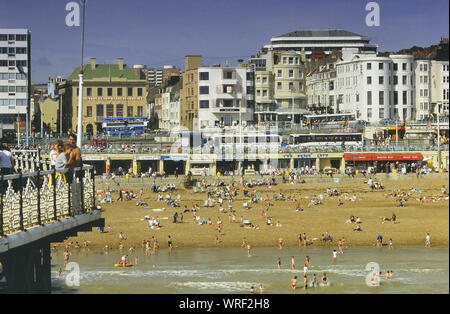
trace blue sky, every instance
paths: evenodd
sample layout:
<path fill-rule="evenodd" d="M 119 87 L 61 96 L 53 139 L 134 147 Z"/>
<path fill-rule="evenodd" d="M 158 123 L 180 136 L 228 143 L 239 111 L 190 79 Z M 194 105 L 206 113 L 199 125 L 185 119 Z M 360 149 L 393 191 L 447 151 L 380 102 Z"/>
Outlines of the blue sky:
<path fill-rule="evenodd" d="M 379 51 L 393 51 L 414 46 L 427 46 L 438 43 L 441 37 L 448 37 L 449 21 L 449 0 L 376 0 L 380 7 L 380 27 L 368 27 L 365 23 L 365 7 L 369 0 L 225 0 L 127 0 L 87 0 L 85 50 L 85 62 L 91 57 L 96 57 L 98 63 L 115 62 L 117 57 L 124 57 L 127 64 L 144 64 L 155 67 L 172 64 L 183 69 L 185 54 L 201 54 L 204 58 L 204 64 L 225 63 L 235 64 L 238 58 L 246 59 L 254 54 L 273 37 L 299 29 L 317 29 L 338 28 L 369 36 L 379 47 Z M 68 27 L 65 23 L 66 14 L 65 7 L 70 0 L 0 0 L 0 28 L 29 28 L 32 33 L 32 81 L 45 82 L 49 76 L 68 76 L 80 62 L 80 27 Z"/>

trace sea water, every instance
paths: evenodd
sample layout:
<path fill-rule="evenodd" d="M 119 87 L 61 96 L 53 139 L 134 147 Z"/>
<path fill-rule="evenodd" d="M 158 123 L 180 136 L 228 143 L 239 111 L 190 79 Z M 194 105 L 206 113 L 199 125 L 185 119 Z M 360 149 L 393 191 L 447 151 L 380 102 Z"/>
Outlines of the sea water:
<path fill-rule="evenodd" d="M 132 267 L 114 267 L 114 263 L 127 253 L 121 253 L 117 250 L 112 250 L 107 253 L 90 249 L 72 249 L 71 262 L 76 262 L 79 269 L 64 270 L 62 252 L 52 252 L 52 281 L 53 293 L 130 293 L 173 294 L 177 293 L 196 294 L 213 294 L 217 293 L 236 294 L 249 294 L 252 285 L 257 293 L 259 285 L 263 284 L 266 293 L 282 294 L 291 292 L 290 281 L 294 276 L 298 276 L 298 286 L 296 293 L 306 293 L 302 290 L 305 257 L 310 256 L 311 266 L 306 273 L 310 282 L 315 273 L 319 282 L 324 272 L 330 280 L 330 286 L 307 289 L 307 293 L 377 293 L 381 294 L 398 293 L 449 293 L 449 248 L 405 247 L 392 250 L 363 247 L 345 249 L 343 254 L 339 254 L 335 265 L 332 259 L 333 248 L 299 248 L 253 248 L 249 257 L 246 249 L 238 248 L 175 248 L 171 255 L 167 249 L 160 249 L 158 253 L 146 256 L 141 248 L 129 256 L 129 261 L 134 264 L 136 254 L 140 262 Z M 382 273 L 381 285 L 376 287 L 366 285 L 366 281 L 371 279 L 372 268 L 365 268 L 373 261 Z M 79 285 L 68 286 L 66 278 L 73 281 L 75 274 L 79 279 Z M 395 276 L 391 279 L 385 281 L 384 276 L 387 270 L 392 270 Z M 296 269 L 291 269 L 291 256 L 295 257 Z M 277 266 L 277 259 L 281 257 L 281 270 Z M 61 276 L 57 275 L 60 267 L 63 271 Z"/>

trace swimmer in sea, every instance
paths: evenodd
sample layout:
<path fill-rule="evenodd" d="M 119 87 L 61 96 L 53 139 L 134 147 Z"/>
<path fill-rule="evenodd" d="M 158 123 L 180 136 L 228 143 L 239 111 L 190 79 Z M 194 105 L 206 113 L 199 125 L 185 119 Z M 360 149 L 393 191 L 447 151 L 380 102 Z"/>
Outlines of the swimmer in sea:
<path fill-rule="evenodd" d="M 306 255 L 305 262 L 307 265 L 307 267 L 311 267 L 311 263 L 310 258 L 311 257 L 307 256 Z"/>
<path fill-rule="evenodd" d="M 250 294 L 254 294 L 255 293 L 253 285 L 250 290 Z"/>
<path fill-rule="evenodd" d="M 252 256 L 250 255 L 251 251 L 251 247 L 250 244 L 247 245 L 248 257 Z"/>
<path fill-rule="evenodd" d="M 137 265 L 139 262 L 139 257 L 137 256 L 135 256 L 135 264 Z"/>
<path fill-rule="evenodd" d="M 389 272 L 389 270 L 388 270 L 385 275 L 385 279 L 387 280 L 390 279 Z"/>
<path fill-rule="evenodd" d="M 322 284 L 324 285 L 328 285 L 328 279 L 326 273 L 323 273 L 322 278 Z"/>
<path fill-rule="evenodd" d="M 281 260 L 279 257 L 277 263 L 277 268 L 280 269 L 281 269 Z"/>
<path fill-rule="evenodd" d="M 292 292 L 295 292 L 297 283 L 297 276 L 296 276 L 292 279 L 291 280 L 291 286 Z"/>
<path fill-rule="evenodd" d="M 62 271 L 61 267 L 59 267 L 58 272 L 58 276 L 61 277 L 62 275 Z"/>
<path fill-rule="evenodd" d="M 311 287 L 316 287 L 317 285 L 317 279 L 316 274 L 313 274 L 313 279 L 311 283 Z"/>
<path fill-rule="evenodd" d="M 394 277 L 393 271 L 391 270 L 389 274 L 389 277 L 390 279 Z"/>
<path fill-rule="evenodd" d="M 264 293 L 265 289 L 262 283 L 261 285 L 260 283 L 259 288 L 259 292 L 260 294 Z"/>
<path fill-rule="evenodd" d="M 173 249 L 173 243 L 172 239 L 170 235 L 168 235 L 168 242 L 169 254 L 171 254 Z"/>

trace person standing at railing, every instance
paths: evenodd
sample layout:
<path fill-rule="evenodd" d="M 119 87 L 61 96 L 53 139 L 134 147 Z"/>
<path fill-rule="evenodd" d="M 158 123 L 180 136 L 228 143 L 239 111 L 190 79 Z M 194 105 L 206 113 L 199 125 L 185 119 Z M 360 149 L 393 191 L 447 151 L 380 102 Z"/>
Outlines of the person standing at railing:
<path fill-rule="evenodd" d="M 74 171 L 74 168 L 82 166 L 81 165 L 82 159 L 81 154 L 81 150 L 76 144 L 77 136 L 73 133 L 69 135 L 68 142 L 72 147 L 72 150 L 70 154 L 68 159 L 67 164 L 72 172 Z M 83 171 L 77 171 L 76 176 L 80 179 L 81 179 L 83 175 Z M 68 179 L 69 183 L 71 183 L 73 178 L 69 174 Z"/>
<path fill-rule="evenodd" d="M 11 152 L 8 147 L 2 144 L 1 143 L 0 150 L 0 160 L 1 174 L 4 175 L 8 175 L 13 173 L 14 158 Z"/>
<path fill-rule="evenodd" d="M 62 140 L 58 140 L 53 143 L 53 148 L 50 152 L 50 163 L 52 167 L 52 168 L 56 165 L 56 161 L 61 152 L 62 152 L 64 143 L 63 142 Z M 50 174 L 49 179 L 49 186 L 52 186 L 53 184 L 52 180 L 52 176 Z M 58 172 L 57 176 L 60 174 Z M 55 177 L 56 180 L 58 178 L 56 177 Z"/>
<path fill-rule="evenodd" d="M 2 144 L 0 144 L 0 175 L 8 175 L 13 173 L 14 158 L 10 151 L 8 147 Z M 8 182 L 7 181 L 3 181 L 2 183 L 1 181 L 0 192 L 3 194 L 6 190 L 8 186 Z"/>
<path fill-rule="evenodd" d="M 65 174 L 61 172 L 63 170 L 68 167 L 68 157 L 71 153 L 73 149 L 71 145 L 69 144 L 64 144 L 62 150 L 58 156 L 55 163 L 55 167 L 56 171 L 58 171 L 56 176 L 55 179 L 58 178 L 62 179 L 64 183 L 67 183 L 67 179 Z"/>

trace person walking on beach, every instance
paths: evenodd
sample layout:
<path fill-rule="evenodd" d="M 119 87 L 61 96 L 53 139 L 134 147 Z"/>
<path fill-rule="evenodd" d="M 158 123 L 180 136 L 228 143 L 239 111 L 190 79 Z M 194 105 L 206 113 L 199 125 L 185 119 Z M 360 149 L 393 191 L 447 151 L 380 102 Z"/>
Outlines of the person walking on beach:
<path fill-rule="evenodd" d="M 295 260 L 294 256 L 291 256 L 291 269 L 295 269 Z"/>
<path fill-rule="evenodd" d="M 345 253 L 343 251 L 343 244 L 341 239 L 339 239 L 338 243 L 339 253 L 341 254 Z"/>
<path fill-rule="evenodd" d="M 426 239 L 425 248 L 431 248 L 431 237 L 429 233 L 427 233 Z"/>
<path fill-rule="evenodd" d="M 169 254 L 171 254 L 173 249 L 173 243 L 172 239 L 170 235 L 168 235 L 168 242 Z"/>
<path fill-rule="evenodd" d="M 389 239 L 389 244 L 388 248 L 391 250 L 394 249 L 393 242 L 392 238 Z"/>
<path fill-rule="evenodd" d="M 337 255 L 337 251 L 335 250 L 333 250 L 333 264 L 336 264 Z"/>
<path fill-rule="evenodd" d="M 252 256 L 250 255 L 251 251 L 251 247 L 250 244 L 247 244 L 248 257 Z"/>
<path fill-rule="evenodd" d="M 279 245 L 279 249 L 282 249 L 283 245 L 283 239 L 281 238 L 279 238 L 278 243 Z"/>

